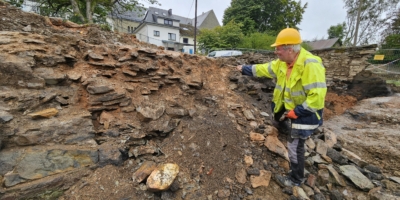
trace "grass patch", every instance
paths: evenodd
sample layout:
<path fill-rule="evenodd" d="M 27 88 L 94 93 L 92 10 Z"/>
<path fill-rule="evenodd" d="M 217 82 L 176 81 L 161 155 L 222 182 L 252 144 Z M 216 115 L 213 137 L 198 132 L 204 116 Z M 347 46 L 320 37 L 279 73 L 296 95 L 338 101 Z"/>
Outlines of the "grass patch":
<path fill-rule="evenodd" d="M 398 87 L 400 87 L 400 80 L 387 80 L 386 83 L 388 84 L 392 84 Z"/>

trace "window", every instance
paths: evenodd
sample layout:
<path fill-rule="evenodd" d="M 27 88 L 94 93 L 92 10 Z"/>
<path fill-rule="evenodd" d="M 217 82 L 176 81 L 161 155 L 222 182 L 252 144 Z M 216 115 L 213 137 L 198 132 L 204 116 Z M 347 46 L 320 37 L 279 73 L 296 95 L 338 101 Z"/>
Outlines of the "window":
<path fill-rule="evenodd" d="M 188 38 L 183 38 L 183 43 L 188 44 Z"/>
<path fill-rule="evenodd" d="M 158 36 L 160 36 L 160 32 L 155 30 L 154 31 L 154 36 L 160 37 Z"/>
<path fill-rule="evenodd" d="M 172 20 L 166 19 L 164 19 L 164 24 L 169 25 L 173 25 L 173 24 Z"/>
<path fill-rule="evenodd" d="M 129 25 L 128 27 L 128 33 L 132 32 L 131 31 L 131 29 Z"/>
<path fill-rule="evenodd" d="M 172 33 L 168 33 L 168 40 L 172 40 L 175 41 L 176 39 L 176 34 Z"/>

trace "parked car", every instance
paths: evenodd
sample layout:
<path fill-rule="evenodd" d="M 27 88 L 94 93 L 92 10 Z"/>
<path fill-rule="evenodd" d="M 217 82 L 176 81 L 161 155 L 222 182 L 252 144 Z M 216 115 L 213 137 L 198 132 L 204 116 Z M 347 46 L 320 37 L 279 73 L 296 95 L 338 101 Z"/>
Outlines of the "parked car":
<path fill-rule="evenodd" d="M 233 50 L 223 50 L 219 51 L 213 51 L 208 54 L 207 57 L 225 57 L 238 56 L 242 55 L 242 52 L 241 51 Z"/>

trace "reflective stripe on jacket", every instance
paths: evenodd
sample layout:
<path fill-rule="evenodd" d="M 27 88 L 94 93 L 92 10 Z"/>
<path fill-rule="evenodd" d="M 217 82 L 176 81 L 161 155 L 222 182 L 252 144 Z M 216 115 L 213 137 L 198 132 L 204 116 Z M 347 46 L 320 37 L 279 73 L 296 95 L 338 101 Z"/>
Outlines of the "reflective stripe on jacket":
<path fill-rule="evenodd" d="M 283 109 L 290 110 L 294 109 L 296 114 L 299 118 L 295 120 L 292 120 L 292 129 L 305 130 L 304 134 L 308 135 L 311 130 L 313 130 L 322 124 L 322 110 L 324 107 L 324 103 L 327 90 L 325 75 L 325 70 L 320 57 L 314 55 L 302 48 L 301 48 L 300 52 L 291 72 L 289 80 L 286 77 L 288 67 L 286 63 L 278 59 L 264 64 L 259 64 L 243 67 L 243 74 L 259 77 L 276 78 L 277 82 L 273 93 L 274 113 L 277 113 Z M 302 136 L 304 131 L 300 131 Z"/>

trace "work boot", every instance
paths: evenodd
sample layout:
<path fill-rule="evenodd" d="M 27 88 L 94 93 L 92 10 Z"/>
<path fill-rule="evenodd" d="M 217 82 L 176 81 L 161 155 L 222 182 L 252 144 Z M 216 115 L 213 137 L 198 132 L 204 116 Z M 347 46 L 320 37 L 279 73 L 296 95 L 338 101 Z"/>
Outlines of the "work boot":
<path fill-rule="evenodd" d="M 291 187 L 298 186 L 301 184 L 295 183 L 288 177 L 287 176 L 275 175 L 275 181 L 282 187 Z"/>

